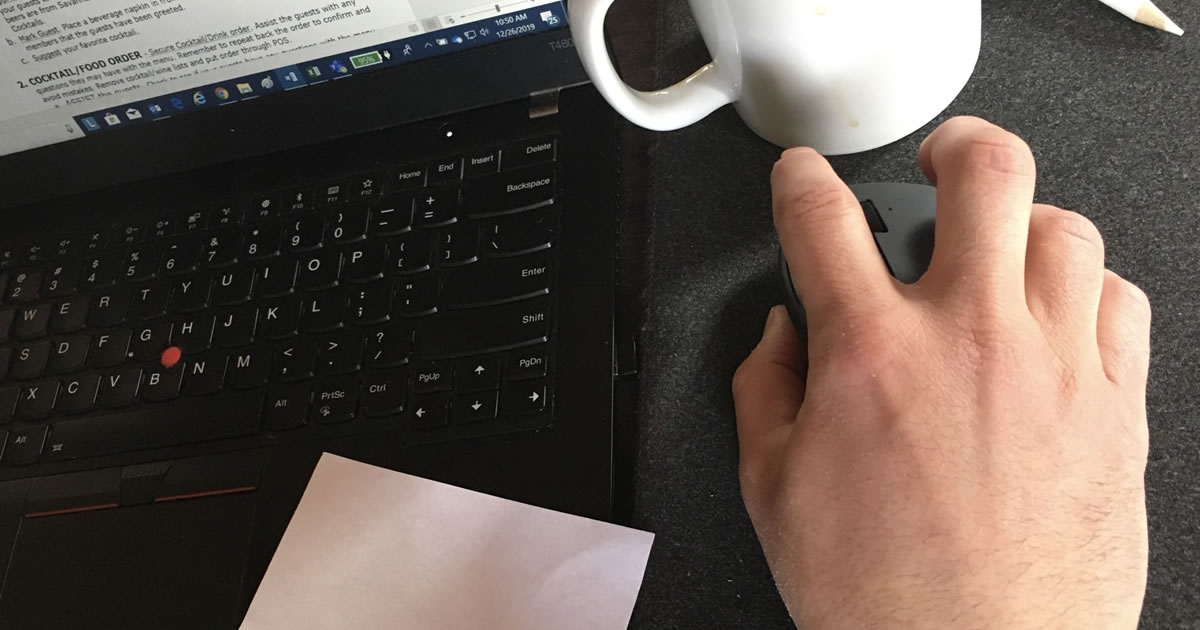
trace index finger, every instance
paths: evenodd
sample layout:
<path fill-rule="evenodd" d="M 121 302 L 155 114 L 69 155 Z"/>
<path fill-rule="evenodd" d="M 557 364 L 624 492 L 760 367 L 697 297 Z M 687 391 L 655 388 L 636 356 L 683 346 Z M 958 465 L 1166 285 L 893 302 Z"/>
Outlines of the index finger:
<path fill-rule="evenodd" d="M 791 149 L 783 154 L 772 173 L 773 202 L 775 223 L 797 292 L 811 321 L 877 303 L 887 296 L 896 294 L 896 288 L 876 244 L 860 203 L 824 157 L 811 149 Z"/>

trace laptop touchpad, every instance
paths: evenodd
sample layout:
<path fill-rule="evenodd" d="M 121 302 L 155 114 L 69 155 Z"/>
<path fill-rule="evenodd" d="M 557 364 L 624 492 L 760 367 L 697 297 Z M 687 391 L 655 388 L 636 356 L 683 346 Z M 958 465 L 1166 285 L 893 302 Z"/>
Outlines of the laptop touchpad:
<path fill-rule="evenodd" d="M 248 493 L 27 519 L 21 524 L 0 602 L 0 628 L 194 628 L 207 630 L 233 627 L 255 510 L 255 493 Z"/>

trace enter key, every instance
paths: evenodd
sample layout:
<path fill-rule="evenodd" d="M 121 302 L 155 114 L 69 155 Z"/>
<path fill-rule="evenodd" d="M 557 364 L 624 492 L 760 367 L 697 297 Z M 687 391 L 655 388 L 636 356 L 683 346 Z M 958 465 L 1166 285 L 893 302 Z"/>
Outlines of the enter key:
<path fill-rule="evenodd" d="M 509 259 L 494 260 L 451 270 L 445 277 L 443 289 L 443 299 L 447 308 L 457 309 L 499 304 L 549 294 L 551 285 L 552 265 L 550 251 Z"/>

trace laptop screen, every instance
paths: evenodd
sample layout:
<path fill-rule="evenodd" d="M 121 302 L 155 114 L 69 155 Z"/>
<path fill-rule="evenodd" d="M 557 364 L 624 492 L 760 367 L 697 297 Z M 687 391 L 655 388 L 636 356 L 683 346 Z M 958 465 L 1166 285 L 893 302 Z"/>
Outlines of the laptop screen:
<path fill-rule="evenodd" d="M 10 88 L 0 92 L 0 156 L 151 124 L 170 125 L 172 119 L 360 75 L 565 26 L 567 13 L 560 0 L 515 0 L 487 3 L 479 0 L 85 0 L 7 0 L 0 3 L 0 76 Z"/>

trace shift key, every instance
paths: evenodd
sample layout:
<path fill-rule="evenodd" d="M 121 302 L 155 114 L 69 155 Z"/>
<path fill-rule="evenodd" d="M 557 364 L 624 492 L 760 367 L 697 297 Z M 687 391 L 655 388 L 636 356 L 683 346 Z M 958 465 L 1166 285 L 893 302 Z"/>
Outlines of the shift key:
<path fill-rule="evenodd" d="M 416 331 L 416 342 L 423 359 L 448 359 L 510 349 L 544 342 L 549 338 L 550 302 L 545 297 L 496 307 L 491 307 L 451 313 L 429 322 Z"/>

